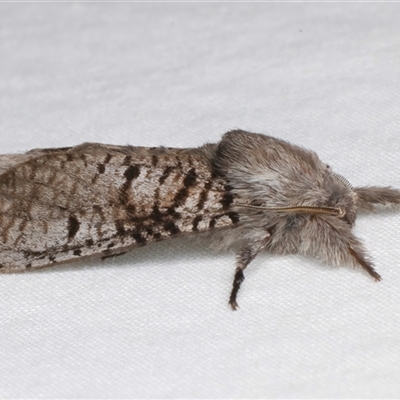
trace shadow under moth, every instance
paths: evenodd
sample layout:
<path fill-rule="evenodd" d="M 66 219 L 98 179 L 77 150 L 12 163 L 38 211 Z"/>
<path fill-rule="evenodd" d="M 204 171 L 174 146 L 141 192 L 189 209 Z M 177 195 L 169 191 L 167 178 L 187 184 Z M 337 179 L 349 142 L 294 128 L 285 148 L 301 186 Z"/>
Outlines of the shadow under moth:
<path fill-rule="evenodd" d="M 372 210 L 375 205 L 400 205 L 400 191 L 389 187 L 352 187 L 345 178 L 335 173 L 312 152 L 273 137 L 237 130 L 226 133 L 218 143 L 187 149 L 120 146 L 86 143 L 75 147 L 33 150 L 24 154 L 0 155 L 0 272 L 18 272 L 96 256 L 104 258 L 126 252 L 136 247 L 180 235 L 196 234 L 201 238 L 208 238 L 211 245 L 219 249 L 233 248 L 237 251 L 236 268 L 229 303 L 234 310 L 238 307 L 236 297 L 244 276 L 243 271 L 261 250 L 276 254 L 302 254 L 316 257 L 331 265 L 347 265 L 361 268 L 378 281 L 381 277 L 375 270 L 361 243 L 352 233 L 358 209 Z"/>

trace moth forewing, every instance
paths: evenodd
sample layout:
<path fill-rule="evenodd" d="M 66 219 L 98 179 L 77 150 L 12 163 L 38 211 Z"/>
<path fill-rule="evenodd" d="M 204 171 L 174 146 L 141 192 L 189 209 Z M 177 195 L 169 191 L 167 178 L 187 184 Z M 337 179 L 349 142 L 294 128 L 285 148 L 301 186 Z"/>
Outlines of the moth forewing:
<path fill-rule="evenodd" d="M 393 206 L 400 204 L 400 191 L 392 188 L 369 187 L 353 188 L 345 178 L 335 173 L 313 152 L 272 137 L 238 130 L 226 133 L 219 142 L 192 149 L 152 148 L 87 143 L 71 148 L 36 149 L 24 154 L 0 156 L 0 272 L 22 271 L 76 260 L 86 257 L 106 257 L 128 251 L 135 247 L 181 235 L 201 233 L 202 238 L 208 238 L 214 247 L 236 249 L 237 255 L 236 271 L 229 303 L 234 310 L 238 307 L 236 297 L 244 276 L 243 271 L 261 250 L 281 254 L 301 253 L 317 256 L 329 264 L 337 265 L 346 264 L 361 267 L 376 279 L 380 279 L 362 245 L 351 233 L 358 207 L 372 209 L 376 204 Z"/>
<path fill-rule="evenodd" d="M 81 257 L 98 255 L 102 257 L 126 251 L 134 247 L 179 235 L 232 225 L 236 220 L 235 213 L 228 211 L 231 198 L 225 189 L 223 180 L 213 177 L 206 149 L 200 148 L 197 152 L 192 150 L 154 149 L 87 144 L 73 148 L 48 151 L 13 166 L 0 175 L 1 239 L 0 265 L 3 271 L 9 272 L 52 265 L 56 263 L 72 261 Z"/>

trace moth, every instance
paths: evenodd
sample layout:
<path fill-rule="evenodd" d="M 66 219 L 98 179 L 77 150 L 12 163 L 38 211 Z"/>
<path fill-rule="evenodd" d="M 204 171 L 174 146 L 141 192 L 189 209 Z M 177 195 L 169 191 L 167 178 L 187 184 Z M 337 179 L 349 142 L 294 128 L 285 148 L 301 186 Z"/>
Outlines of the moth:
<path fill-rule="evenodd" d="M 87 143 L 74 147 L 31 150 L 24 154 L 0 155 L 0 271 L 15 272 L 50 266 L 96 256 L 104 258 L 126 252 L 136 247 L 182 235 L 197 235 L 201 239 L 208 239 L 211 245 L 218 249 L 234 248 L 237 254 L 236 267 L 229 303 L 233 310 L 237 308 L 237 294 L 244 279 L 243 272 L 260 251 L 281 255 L 298 253 L 319 258 L 323 262 L 336 266 L 345 264 L 362 269 L 377 281 L 381 279 L 360 241 L 352 233 L 357 211 L 361 209 L 372 210 L 375 205 L 400 205 L 400 191 L 389 187 L 354 187 L 343 177 L 334 172 L 313 152 L 279 139 L 264 135 L 235 130 L 226 133 L 218 143 L 195 148 L 182 149 L 161 147 L 152 148 Z"/>

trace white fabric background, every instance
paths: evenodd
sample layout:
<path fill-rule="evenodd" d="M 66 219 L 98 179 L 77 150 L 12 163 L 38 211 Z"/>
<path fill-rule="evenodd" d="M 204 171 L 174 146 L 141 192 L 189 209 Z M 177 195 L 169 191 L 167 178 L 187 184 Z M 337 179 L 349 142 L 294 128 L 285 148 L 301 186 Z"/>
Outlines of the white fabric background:
<path fill-rule="evenodd" d="M 355 185 L 374 184 L 400 186 L 400 3 L 330 3 L 164 4 L 101 3 L 39 4 L 0 4 L 0 153 L 20 152 L 36 147 L 64 147 L 87 141 L 134 145 L 190 147 L 217 141 L 223 132 L 236 128 L 271 134 L 315 150 L 321 158 Z M 146 247 L 115 259 L 74 264 L 32 273 L 0 276 L 0 398 L 64 398 L 183 397 L 348 398 L 394 398 L 400 396 L 400 231 L 400 213 L 360 215 L 355 231 L 365 242 L 384 280 L 379 285 L 362 273 L 345 268 L 331 269 L 304 257 L 258 257 L 249 268 L 239 298 L 241 309 L 232 313 L 227 304 L 234 268 L 234 253 L 212 254 L 206 249 L 180 239 Z"/>

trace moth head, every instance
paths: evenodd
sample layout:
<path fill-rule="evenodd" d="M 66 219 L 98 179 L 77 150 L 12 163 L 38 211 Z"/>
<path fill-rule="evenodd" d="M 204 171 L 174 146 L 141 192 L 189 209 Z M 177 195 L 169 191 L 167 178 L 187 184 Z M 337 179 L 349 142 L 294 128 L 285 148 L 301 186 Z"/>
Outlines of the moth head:
<path fill-rule="evenodd" d="M 331 177 L 340 187 L 340 184 L 348 189 L 348 191 L 341 191 L 342 200 L 346 203 L 347 201 L 347 213 L 353 214 L 355 219 L 355 214 L 358 209 L 366 210 L 370 211 L 374 210 L 378 207 L 396 207 L 400 206 L 400 190 L 389 187 L 370 186 L 362 187 L 353 187 L 347 179 L 336 173 L 331 171 Z M 329 165 L 326 169 L 330 170 Z"/>
<path fill-rule="evenodd" d="M 315 152 L 266 135 L 252 134 L 238 130 L 226 133 L 217 146 L 213 160 L 213 166 L 216 174 L 224 177 L 228 184 L 237 204 L 263 208 L 266 212 L 265 215 L 268 219 L 268 210 L 285 208 L 312 209 L 319 215 L 326 214 L 343 221 L 352 226 L 356 219 L 357 209 L 373 209 L 375 205 L 400 205 L 400 191 L 387 187 L 353 187 L 347 179 L 333 171 L 330 167 L 321 161 Z"/>
<path fill-rule="evenodd" d="M 218 145 L 214 162 L 216 173 L 223 176 L 226 180 L 238 204 L 258 207 L 266 211 L 273 210 L 296 209 L 301 212 L 333 215 L 352 225 L 356 217 L 356 195 L 348 181 L 339 175 L 332 172 L 330 168 L 319 159 L 316 153 L 275 138 L 263 135 L 250 134 L 242 131 L 234 131 L 226 133 Z"/>

